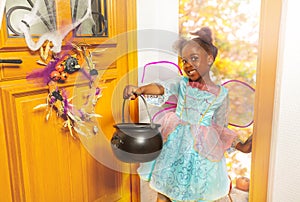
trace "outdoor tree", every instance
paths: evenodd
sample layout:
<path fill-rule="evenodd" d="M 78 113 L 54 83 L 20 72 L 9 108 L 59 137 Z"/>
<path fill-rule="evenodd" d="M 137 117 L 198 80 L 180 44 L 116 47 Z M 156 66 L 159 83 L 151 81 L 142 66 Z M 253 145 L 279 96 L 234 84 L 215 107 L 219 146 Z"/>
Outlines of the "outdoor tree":
<path fill-rule="evenodd" d="M 217 80 L 222 81 L 225 79 L 238 79 L 246 82 L 254 87 L 255 83 L 255 78 L 257 58 L 258 31 L 259 27 L 259 1 L 241 0 L 211 0 L 207 1 L 203 0 L 180 0 L 180 15 L 179 19 L 180 27 L 179 33 L 184 36 L 204 26 L 209 26 L 213 31 L 216 45 L 219 49 L 219 54 L 214 65 L 213 73 Z"/>

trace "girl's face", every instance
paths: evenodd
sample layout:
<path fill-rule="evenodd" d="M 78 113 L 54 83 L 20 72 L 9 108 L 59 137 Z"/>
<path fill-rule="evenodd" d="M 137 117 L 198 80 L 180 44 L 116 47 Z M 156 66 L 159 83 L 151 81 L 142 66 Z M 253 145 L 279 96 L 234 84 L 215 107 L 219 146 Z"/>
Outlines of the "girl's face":
<path fill-rule="evenodd" d="M 190 80 L 195 81 L 199 81 L 207 76 L 209 76 L 210 67 L 213 62 L 213 56 L 208 54 L 202 47 L 195 42 L 194 43 L 193 41 L 188 43 L 183 47 L 182 52 L 182 57 L 183 69 Z"/>

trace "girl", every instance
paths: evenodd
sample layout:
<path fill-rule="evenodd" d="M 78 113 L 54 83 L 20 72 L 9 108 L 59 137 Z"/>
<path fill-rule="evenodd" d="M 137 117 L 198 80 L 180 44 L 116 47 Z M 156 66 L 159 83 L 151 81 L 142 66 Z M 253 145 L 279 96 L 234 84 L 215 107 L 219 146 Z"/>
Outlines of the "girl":
<path fill-rule="evenodd" d="M 136 99 L 138 95 L 163 95 L 162 105 L 171 95 L 176 95 L 178 99 L 177 107 L 175 112 L 170 112 L 164 115 L 159 122 L 161 125 L 161 131 L 164 141 L 164 145 L 160 155 L 157 159 L 151 162 L 142 163 L 138 169 L 138 172 L 141 178 L 150 182 L 150 186 L 158 192 L 157 202 L 164 201 L 213 201 L 223 197 L 229 193 L 230 181 L 227 171 L 224 153 L 233 143 L 237 136 L 234 132 L 230 131 L 227 127 L 228 97 L 228 91 L 223 86 L 214 84 L 210 76 L 210 69 L 217 55 L 218 50 L 212 43 L 212 34 L 210 28 L 204 27 L 194 34 L 198 36 L 190 40 L 184 40 L 177 44 L 177 48 L 182 59 L 183 69 L 186 75 L 182 77 L 158 83 L 154 83 L 139 87 L 127 86 L 124 90 L 124 99 Z M 243 145 L 239 143 L 239 149 L 243 151 Z M 249 142 L 245 146 L 249 147 Z"/>

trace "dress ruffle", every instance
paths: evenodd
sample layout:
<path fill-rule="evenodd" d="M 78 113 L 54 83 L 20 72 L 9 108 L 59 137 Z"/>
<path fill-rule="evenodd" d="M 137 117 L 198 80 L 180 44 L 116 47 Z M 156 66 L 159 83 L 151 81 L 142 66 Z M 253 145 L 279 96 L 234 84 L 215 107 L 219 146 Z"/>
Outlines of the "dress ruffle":
<path fill-rule="evenodd" d="M 194 148 L 199 154 L 208 159 L 212 161 L 220 161 L 223 156 L 225 151 L 231 147 L 233 141 L 237 138 L 237 134 L 231 130 L 225 127 L 220 126 L 214 123 L 210 126 L 206 126 L 197 124 L 190 124 L 191 133 L 194 139 Z M 160 130 L 164 141 L 166 141 L 169 135 L 175 130 L 178 125 L 188 125 L 189 123 L 181 120 L 176 114 L 175 112 L 169 112 L 157 122 L 163 126 Z"/>

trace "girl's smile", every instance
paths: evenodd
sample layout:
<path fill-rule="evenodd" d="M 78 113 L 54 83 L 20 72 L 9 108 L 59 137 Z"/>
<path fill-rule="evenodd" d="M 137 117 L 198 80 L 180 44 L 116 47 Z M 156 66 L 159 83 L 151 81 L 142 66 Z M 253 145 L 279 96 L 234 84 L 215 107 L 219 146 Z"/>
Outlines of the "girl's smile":
<path fill-rule="evenodd" d="M 189 76 L 193 76 L 192 75 L 197 73 L 196 69 L 193 69 L 188 71 L 185 73 Z"/>

